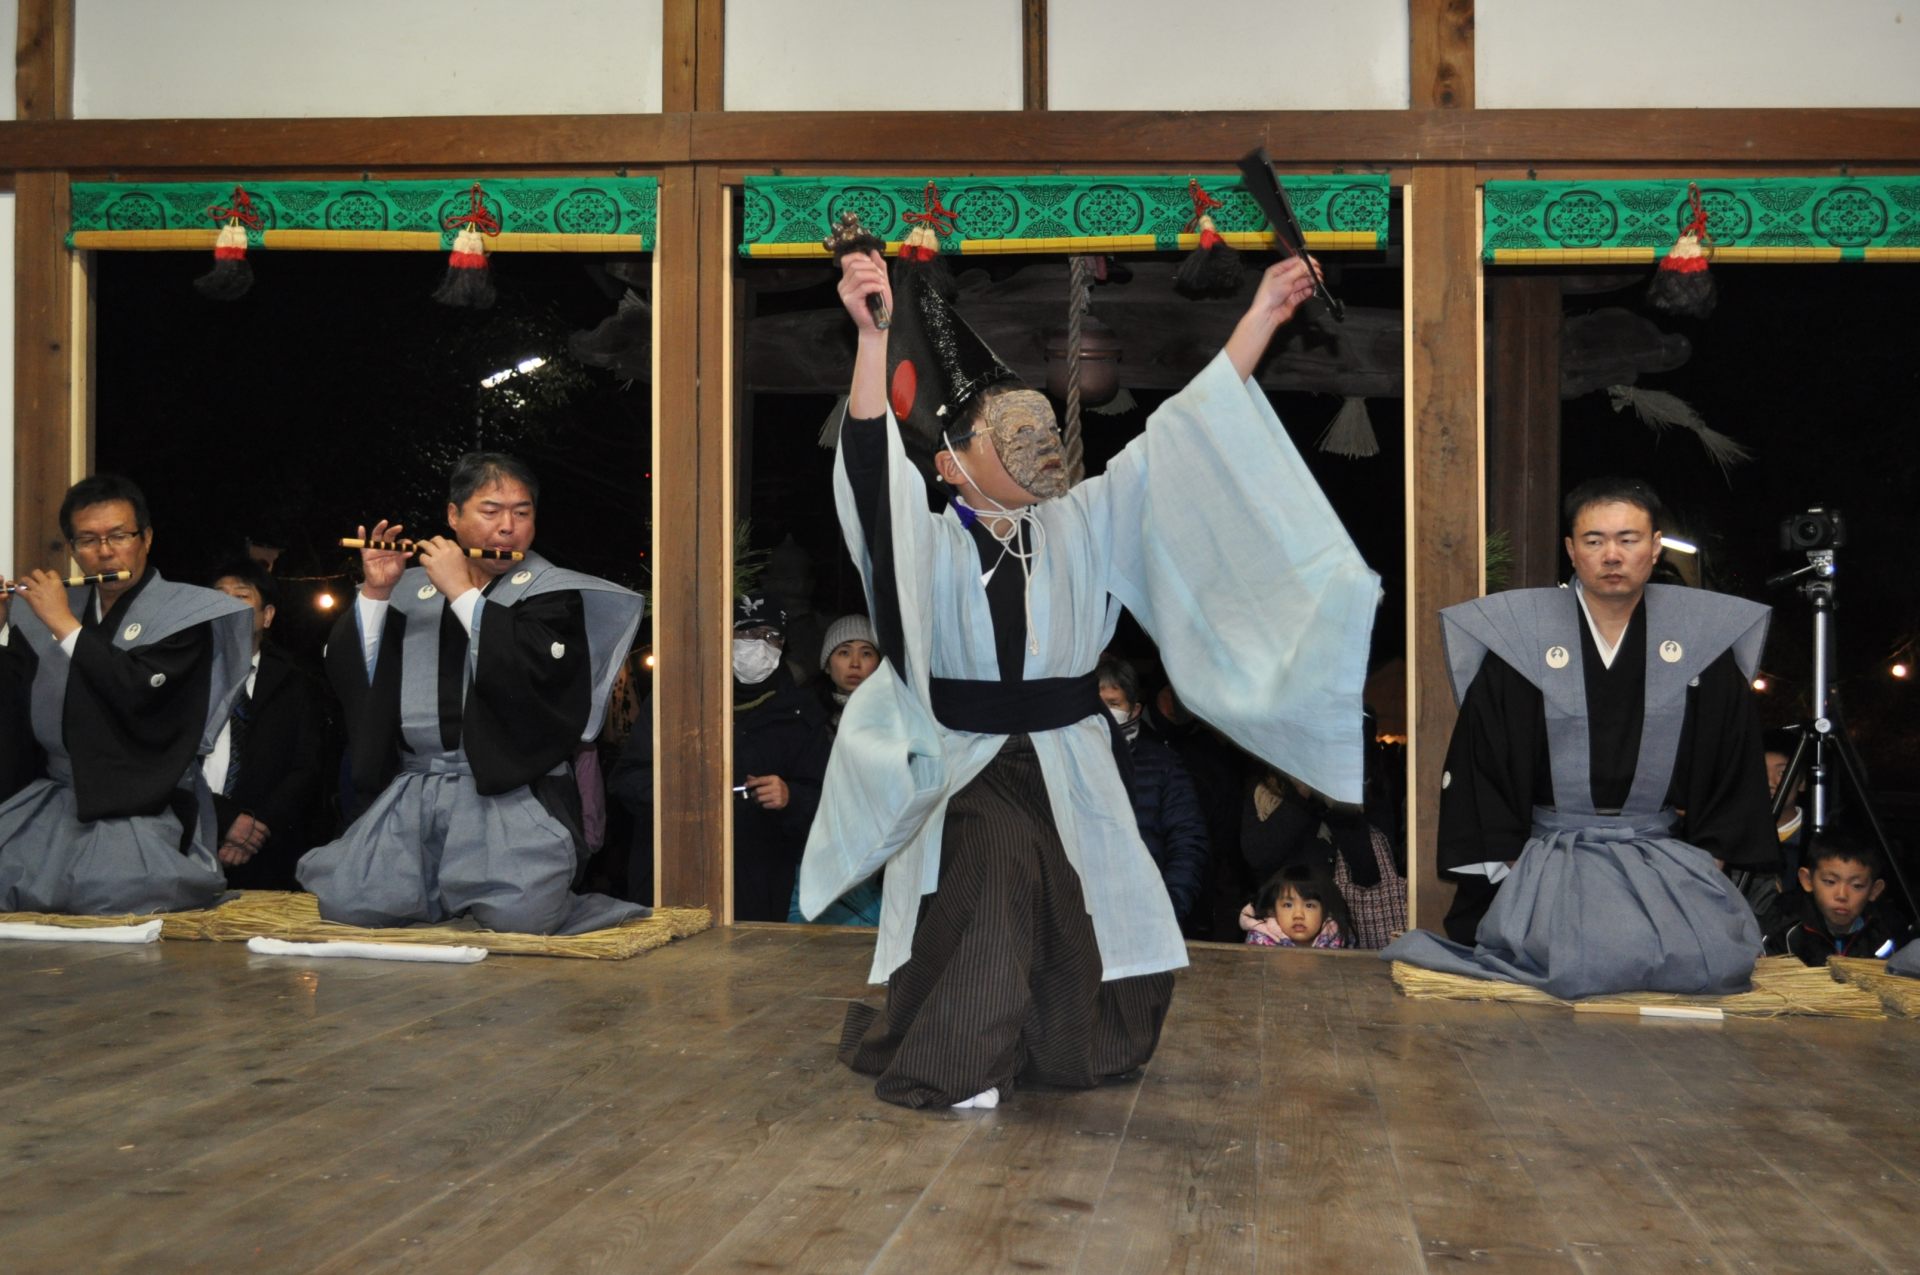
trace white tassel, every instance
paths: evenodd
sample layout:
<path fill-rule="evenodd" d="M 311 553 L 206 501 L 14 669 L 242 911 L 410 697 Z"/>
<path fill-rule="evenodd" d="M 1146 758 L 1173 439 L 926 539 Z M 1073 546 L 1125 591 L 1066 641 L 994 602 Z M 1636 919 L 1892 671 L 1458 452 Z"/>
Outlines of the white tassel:
<path fill-rule="evenodd" d="M 1379 454 L 1378 441 L 1371 423 L 1364 399 L 1359 397 L 1347 397 L 1339 411 L 1316 442 L 1320 450 L 1351 458 L 1367 458 Z"/>
<path fill-rule="evenodd" d="M 1628 385 L 1616 385 L 1608 388 L 1611 406 L 1617 413 L 1631 406 L 1639 419 L 1656 432 L 1678 427 L 1694 434 L 1711 459 L 1725 472 L 1731 465 L 1751 460 L 1751 452 L 1731 437 L 1711 428 L 1691 405 L 1677 396 L 1663 391 L 1639 389 Z"/>

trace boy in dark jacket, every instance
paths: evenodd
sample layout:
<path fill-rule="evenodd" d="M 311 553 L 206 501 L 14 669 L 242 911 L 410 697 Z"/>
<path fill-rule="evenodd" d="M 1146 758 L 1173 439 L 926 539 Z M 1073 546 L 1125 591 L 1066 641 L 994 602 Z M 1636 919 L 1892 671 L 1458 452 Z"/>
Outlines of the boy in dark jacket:
<path fill-rule="evenodd" d="M 1816 839 L 1797 875 L 1808 900 L 1805 917 L 1766 936 L 1766 951 L 1770 954 L 1791 954 L 1810 966 L 1824 966 L 1832 955 L 1881 959 L 1890 956 L 1898 945 L 1891 929 L 1871 908 L 1886 886 L 1877 849 L 1827 833 Z"/>

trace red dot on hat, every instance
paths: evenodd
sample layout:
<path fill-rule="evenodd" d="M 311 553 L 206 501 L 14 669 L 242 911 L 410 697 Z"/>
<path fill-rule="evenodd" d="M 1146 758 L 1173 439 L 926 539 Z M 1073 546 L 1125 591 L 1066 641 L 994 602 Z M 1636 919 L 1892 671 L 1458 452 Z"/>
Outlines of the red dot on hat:
<path fill-rule="evenodd" d="M 917 371 L 911 360 L 903 359 L 896 367 L 892 377 L 889 395 L 890 404 L 895 417 L 903 419 L 909 415 L 917 393 Z"/>

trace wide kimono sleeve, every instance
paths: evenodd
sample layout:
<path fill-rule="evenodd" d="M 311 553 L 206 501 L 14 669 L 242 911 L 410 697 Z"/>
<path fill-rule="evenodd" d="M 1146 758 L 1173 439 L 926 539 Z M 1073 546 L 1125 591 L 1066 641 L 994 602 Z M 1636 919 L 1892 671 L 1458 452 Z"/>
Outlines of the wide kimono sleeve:
<path fill-rule="evenodd" d="M 586 730 L 593 703 L 593 681 L 583 601 L 576 590 L 560 590 L 531 596 L 509 607 L 483 602 L 476 614 L 473 681 L 464 706 L 461 739 L 481 794 L 503 793 L 532 782 L 572 756 Z"/>
<path fill-rule="evenodd" d="M 383 789 L 398 769 L 400 688 L 406 619 L 397 607 L 385 608 L 376 662 L 370 676 L 366 665 L 358 605 L 345 607 L 332 628 L 323 655 L 325 670 L 340 702 L 348 754 L 347 781 L 353 792 L 343 795 L 343 805 L 357 810 Z"/>
<path fill-rule="evenodd" d="M 1156 643 L 1183 703 L 1244 748 L 1335 799 L 1358 803 L 1362 794 L 1362 695 L 1372 622 L 1381 592 L 1378 577 L 1366 565 L 1257 385 L 1239 378 L 1223 351 L 1180 393 L 1164 404 L 1100 477 L 1081 484 L 1066 499 L 1082 502 L 1093 531 L 1111 548 L 1107 590 L 1132 612 Z"/>
<path fill-rule="evenodd" d="M 1531 834 L 1536 791 L 1548 768 L 1541 693 L 1498 656 L 1488 652 L 1465 692 L 1447 751 L 1440 802 L 1436 861 L 1442 872 L 1515 861 Z"/>
<path fill-rule="evenodd" d="M 1677 835 L 1732 867 L 1764 872 L 1780 870 L 1779 842 L 1771 812 L 1759 723 L 1752 692 L 1730 652 L 1719 657 L 1701 674 L 1698 686 L 1689 689 L 1688 709 L 1669 799 L 1684 815 Z"/>
<path fill-rule="evenodd" d="M 116 648 L 108 629 L 82 628 L 73 651 L 65 707 L 65 734 L 73 762 L 76 815 L 82 822 L 160 812 L 198 753 L 209 706 L 213 637 L 210 624 L 196 624 L 146 646 Z"/>
<path fill-rule="evenodd" d="M 947 770 L 940 733 L 927 703 L 933 613 L 927 574 L 936 562 L 935 541 L 943 533 L 928 510 L 925 484 L 904 453 L 891 412 L 883 421 L 846 420 L 835 467 L 836 505 L 851 557 L 859 568 L 884 649 L 881 665 L 847 700 L 827 765 L 821 804 L 810 829 L 800 877 L 800 903 L 803 914 L 813 917 L 908 846 L 946 794 Z M 932 864 L 901 864 L 916 899 Z M 887 531 L 870 546 L 866 528 L 883 524 Z"/>
<path fill-rule="evenodd" d="M 30 711 L 30 694 L 37 662 L 27 642 L 17 634 L 9 634 L 10 641 L 0 644 L 0 801 L 9 797 L 37 777 L 41 769 L 41 753 L 32 731 Z"/>

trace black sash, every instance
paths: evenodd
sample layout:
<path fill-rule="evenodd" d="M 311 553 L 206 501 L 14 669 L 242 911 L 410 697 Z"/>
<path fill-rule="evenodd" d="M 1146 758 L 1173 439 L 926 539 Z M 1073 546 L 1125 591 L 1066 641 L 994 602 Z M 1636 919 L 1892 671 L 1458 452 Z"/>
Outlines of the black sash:
<path fill-rule="evenodd" d="M 1000 735 L 1030 734 L 1066 727 L 1091 716 L 1106 715 L 1096 675 L 1090 672 L 1083 675 L 1012 682 L 939 678 L 929 678 L 930 705 L 935 718 L 948 729 L 970 733 Z"/>
<path fill-rule="evenodd" d="M 938 678 L 929 678 L 929 703 L 936 719 L 949 730 L 981 734 L 1019 736 L 1067 727 L 1089 717 L 1098 716 L 1108 724 L 1116 767 L 1131 802 L 1135 787 L 1131 752 L 1124 735 L 1100 698 L 1098 676 L 1093 671 L 1083 675 L 1012 682 Z"/>

